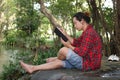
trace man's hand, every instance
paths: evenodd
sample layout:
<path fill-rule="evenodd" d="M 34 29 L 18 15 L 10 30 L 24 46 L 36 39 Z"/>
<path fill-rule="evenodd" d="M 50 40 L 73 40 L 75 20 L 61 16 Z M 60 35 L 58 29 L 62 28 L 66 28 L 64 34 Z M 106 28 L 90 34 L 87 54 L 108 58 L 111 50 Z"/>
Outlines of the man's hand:
<path fill-rule="evenodd" d="M 61 37 L 61 42 L 64 46 L 69 47 L 67 46 L 71 45 L 69 41 L 65 42 Z"/>
<path fill-rule="evenodd" d="M 72 46 L 69 41 L 65 42 L 61 37 L 61 42 L 64 46 L 72 49 L 73 51 L 75 47 Z"/>
<path fill-rule="evenodd" d="M 60 28 L 59 29 L 68 39 L 68 40 L 70 43 L 71 45 L 73 42 L 73 38 L 69 36 L 65 30 L 66 29 Z"/>
<path fill-rule="evenodd" d="M 58 28 L 66 37 L 67 33 L 65 30 L 66 29 L 61 28 Z"/>

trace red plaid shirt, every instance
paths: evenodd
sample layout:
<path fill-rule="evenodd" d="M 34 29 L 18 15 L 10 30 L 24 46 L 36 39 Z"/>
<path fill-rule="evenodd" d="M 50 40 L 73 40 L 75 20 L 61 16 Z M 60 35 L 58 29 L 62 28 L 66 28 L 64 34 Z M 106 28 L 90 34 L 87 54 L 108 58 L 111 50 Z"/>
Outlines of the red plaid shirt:
<path fill-rule="evenodd" d="M 79 38 L 75 39 L 74 40 L 72 45 L 75 47 L 74 51 L 80 56 L 83 58 L 83 71 L 94 70 L 99 69 L 101 65 L 101 59 L 102 55 L 101 51 L 102 47 L 101 39 L 97 32 L 95 31 L 91 25 L 88 26 L 88 27 L 82 34 Z"/>

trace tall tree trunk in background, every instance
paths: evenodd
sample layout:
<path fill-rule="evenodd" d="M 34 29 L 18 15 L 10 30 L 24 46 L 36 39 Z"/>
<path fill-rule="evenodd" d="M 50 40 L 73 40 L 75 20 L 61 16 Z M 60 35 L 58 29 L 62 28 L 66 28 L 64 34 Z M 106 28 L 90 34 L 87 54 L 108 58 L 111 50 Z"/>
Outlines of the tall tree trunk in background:
<path fill-rule="evenodd" d="M 101 3 L 100 0 L 99 1 L 100 22 L 100 21 L 103 28 L 104 30 L 106 35 L 106 40 L 107 40 L 106 44 L 105 44 L 106 46 L 103 47 L 107 47 L 105 48 L 106 49 L 106 52 L 107 53 L 106 56 L 108 56 L 111 55 L 111 49 L 110 49 L 110 38 L 108 36 L 110 34 L 110 36 L 112 36 L 112 32 L 109 30 L 109 26 L 105 20 L 105 17 L 101 7 Z M 110 33 L 108 34 L 108 33 Z"/>
<path fill-rule="evenodd" d="M 87 0 L 89 7 L 90 8 L 93 22 L 94 26 L 95 24 L 95 28 L 98 32 L 99 31 L 99 27 L 97 26 L 100 26 L 100 16 L 97 5 L 96 4 L 95 0 Z"/>
<path fill-rule="evenodd" d="M 114 9 L 115 13 L 115 27 L 114 25 L 115 29 L 115 34 L 114 37 L 115 35 L 117 49 L 117 51 L 118 49 L 117 54 L 120 55 L 120 1 L 118 0 L 113 0 L 114 7 L 115 11 Z"/>

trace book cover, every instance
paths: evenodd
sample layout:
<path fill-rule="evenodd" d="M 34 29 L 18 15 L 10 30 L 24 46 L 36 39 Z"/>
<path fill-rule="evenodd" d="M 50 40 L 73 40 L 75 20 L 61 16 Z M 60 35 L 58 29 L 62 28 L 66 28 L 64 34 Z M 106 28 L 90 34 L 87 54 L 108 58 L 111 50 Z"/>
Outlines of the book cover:
<path fill-rule="evenodd" d="M 66 42 L 68 41 L 67 37 L 56 27 L 54 31 L 56 35 L 58 35 L 60 37 Z"/>

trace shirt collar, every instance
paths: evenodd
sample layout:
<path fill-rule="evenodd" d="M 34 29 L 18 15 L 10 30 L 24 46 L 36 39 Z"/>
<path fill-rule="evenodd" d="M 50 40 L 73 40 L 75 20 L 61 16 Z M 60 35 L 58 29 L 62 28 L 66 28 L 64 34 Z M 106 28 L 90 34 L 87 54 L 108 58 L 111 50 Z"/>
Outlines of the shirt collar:
<path fill-rule="evenodd" d="M 92 29 L 92 25 L 90 23 L 87 28 L 83 33 L 90 29 L 91 27 Z"/>

